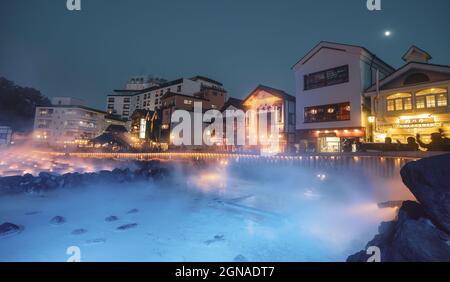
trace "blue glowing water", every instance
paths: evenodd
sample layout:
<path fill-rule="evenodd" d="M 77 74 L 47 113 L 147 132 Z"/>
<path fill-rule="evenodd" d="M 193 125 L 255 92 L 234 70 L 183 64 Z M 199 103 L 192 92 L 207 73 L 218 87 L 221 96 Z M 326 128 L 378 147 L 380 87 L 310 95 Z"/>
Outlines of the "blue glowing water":
<path fill-rule="evenodd" d="M 24 227 L 22 232 L 14 236 L 0 238 L 0 261 L 65 261 L 70 257 L 66 253 L 67 247 L 74 246 L 81 248 L 81 261 L 232 261 L 236 259 L 254 261 L 343 261 L 351 254 L 363 248 L 377 231 L 378 223 L 394 218 L 395 209 L 379 209 L 376 204 L 383 201 L 405 199 L 410 197 L 396 180 L 375 179 L 358 172 L 333 174 L 327 172 L 284 167 L 270 167 L 248 170 L 238 167 L 230 166 L 212 169 L 199 169 L 196 173 L 188 175 L 179 174 L 173 181 L 158 183 L 138 183 L 123 186 L 116 184 L 52 192 L 42 195 L 24 195 L 0 197 L 0 222 L 11 222 Z M 49 221 L 55 216 L 63 216 L 67 222 L 53 226 Z"/>

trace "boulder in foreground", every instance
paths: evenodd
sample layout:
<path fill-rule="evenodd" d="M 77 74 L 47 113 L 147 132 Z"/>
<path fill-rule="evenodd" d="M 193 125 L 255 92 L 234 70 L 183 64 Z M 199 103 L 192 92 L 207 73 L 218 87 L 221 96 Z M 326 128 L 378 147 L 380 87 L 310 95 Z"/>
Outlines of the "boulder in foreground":
<path fill-rule="evenodd" d="M 379 234 L 371 241 L 366 245 L 366 250 L 370 247 L 378 247 L 381 252 L 381 262 L 450 262 L 450 237 L 445 232 L 434 225 L 427 217 L 422 206 L 415 202 L 405 201 L 399 211 L 398 217 L 396 221 L 381 223 L 379 230 Z M 363 250 L 351 256 L 346 260 L 349 262 L 367 262 L 370 256 Z"/>
<path fill-rule="evenodd" d="M 401 171 L 402 180 L 423 207 L 423 210 L 433 223 L 441 228 L 448 234 L 450 234 L 450 154 L 443 155 L 427 158 L 406 164 Z"/>

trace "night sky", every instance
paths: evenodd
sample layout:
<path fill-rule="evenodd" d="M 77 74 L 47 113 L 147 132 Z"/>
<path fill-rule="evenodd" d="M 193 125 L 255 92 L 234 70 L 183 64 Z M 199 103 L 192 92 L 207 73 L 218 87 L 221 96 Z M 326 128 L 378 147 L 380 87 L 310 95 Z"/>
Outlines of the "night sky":
<path fill-rule="evenodd" d="M 66 11 L 66 0 L 0 0 L 0 74 L 22 86 L 32 86 L 48 96 L 72 96 L 84 99 L 91 106 L 104 109 L 107 94 L 114 89 L 122 88 L 130 75 L 153 74 L 170 79 L 203 75 L 223 82 L 231 96 L 242 98 L 258 84 L 265 84 L 294 94 L 294 77 L 290 67 L 320 41 L 331 41 L 364 46 L 395 67 L 402 66 L 401 56 L 413 44 L 428 51 L 434 58 L 433 63 L 450 65 L 450 0 L 382 0 L 383 12 L 369 12 L 366 7 L 366 0 L 150 0 L 82 0 L 82 12 Z M 390 37 L 383 36 L 386 30 L 393 31 Z"/>

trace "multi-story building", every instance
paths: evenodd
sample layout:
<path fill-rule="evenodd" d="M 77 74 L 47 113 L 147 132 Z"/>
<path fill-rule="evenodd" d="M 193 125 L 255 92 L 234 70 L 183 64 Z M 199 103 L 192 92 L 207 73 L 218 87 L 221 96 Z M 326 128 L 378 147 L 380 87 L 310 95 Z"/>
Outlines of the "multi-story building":
<path fill-rule="evenodd" d="M 450 66 L 430 64 L 431 55 L 418 47 L 412 46 L 403 57 L 406 64 L 390 75 L 368 89 L 365 95 L 371 99 L 372 108 L 373 136 L 373 142 L 384 142 L 386 137 L 405 143 L 409 137 L 415 138 L 418 133 L 422 136 L 422 141 L 427 143 L 431 141 L 431 134 L 440 133 L 449 136 L 450 132 L 450 103 L 448 95 L 450 87 Z"/>
<path fill-rule="evenodd" d="M 71 145 L 82 144 L 99 135 L 110 125 L 114 124 L 121 125 L 126 125 L 125 121 L 115 116 L 112 116 L 105 112 L 91 108 L 85 106 L 83 102 L 77 99 L 62 97 L 57 97 L 52 99 L 52 106 L 42 107 L 37 107 L 36 110 L 34 128 L 34 137 L 37 142 L 42 144 L 57 145 Z"/>
<path fill-rule="evenodd" d="M 366 89 L 374 84 L 377 78 L 382 79 L 394 72 L 395 69 L 383 61 L 367 49 L 359 46 L 326 42 L 321 42 L 309 52 L 293 66 L 296 82 L 296 104 L 297 118 L 296 125 L 298 146 L 300 150 L 308 149 L 321 152 L 337 152 L 342 150 L 342 145 L 367 139 L 366 130 L 370 113 L 370 103 L 368 99 L 364 98 L 363 94 Z"/>
<path fill-rule="evenodd" d="M 122 119 L 129 120 L 133 112 L 137 107 L 137 95 L 140 91 L 132 90 L 114 90 L 114 94 L 108 95 L 107 100 L 107 112 L 114 115 L 120 116 Z"/>
<path fill-rule="evenodd" d="M 162 105 L 161 110 L 162 114 L 161 137 L 162 143 L 170 145 L 173 138 L 171 135 L 172 130 L 177 124 L 176 122 L 172 122 L 172 116 L 175 111 L 179 110 L 183 110 L 189 112 L 191 117 L 192 127 L 191 125 L 192 133 L 191 135 L 192 139 L 192 143 L 194 146 L 194 127 L 193 123 L 194 119 L 193 116 L 195 103 L 201 103 L 202 113 L 212 108 L 211 103 L 208 99 L 203 98 L 199 95 L 200 96 L 194 96 L 170 92 L 165 94 L 162 98 Z"/>
<path fill-rule="evenodd" d="M 251 92 L 246 99 L 242 102 L 245 112 L 253 111 L 255 114 L 253 119 L 251 114 L 246 116 L 246 147 L 250 149 L 260 150 L 262 152 L 273 153 L 288 152 L 293 149 L 295 142 L 296 98 L 279 89 L 272 88 L 267 86 L 259 85 L 256 89 Z M 261 115 L 265 115 L 267 128 L 262 133 L 261 123 Z M 273 126 L 276 126 L 276 135 L 271 131 Z"/>
<path fill-rule="evenodd" d="M 135 110 L 140 109 L 153 111 L 162 107 L 162 97 L 167 93 L 176 93 L 190 96 L 199 95 L 204 98 L 212 101 L 212 106 L 219 108 L 224 104 L 219 101 L 225 100 L 226 92 L 221 83 L 205 77 L 199 76 L 191 78 L 182 78 L 168 82 L 163 80 L 153 81 L 151 87 L 145 87 L 149 84 L 141 85 L 129 82 L 125 90 L 114 90 L 114 93 L 107 96 L 107 111 L 120 116 L 125 119 L 129 119 Z M 142 80 L 137 81 L 141 82 Z"/>

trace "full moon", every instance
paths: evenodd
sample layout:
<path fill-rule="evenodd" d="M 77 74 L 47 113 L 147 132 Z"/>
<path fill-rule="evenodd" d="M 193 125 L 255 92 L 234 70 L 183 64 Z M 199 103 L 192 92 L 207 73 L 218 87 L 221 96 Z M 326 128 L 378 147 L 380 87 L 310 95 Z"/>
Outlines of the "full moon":
<path fill-rule="evenodd" d="M 392 33 L 390 33 L 392 32 L 388 30 L 384 32 L 384 34 L 386 37 L 390 37 Z"/>

